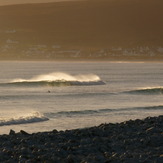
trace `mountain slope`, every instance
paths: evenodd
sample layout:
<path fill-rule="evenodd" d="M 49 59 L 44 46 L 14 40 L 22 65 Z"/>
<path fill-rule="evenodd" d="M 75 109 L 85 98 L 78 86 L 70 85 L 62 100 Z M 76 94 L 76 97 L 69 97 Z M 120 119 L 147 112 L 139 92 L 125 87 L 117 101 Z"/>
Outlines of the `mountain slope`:
<path fill-rule="evenodd" d="M 14 40 L 20 43 L 21 50 L 25 47 L 38 44 L 57 45 L 70 49 L 95 49 L 116 47 L 129 48 L 139 47 L 140 46 L 159 47 L 163 46 L 163 1 L 161 0 L 111 0 L 88 0 L 84 1 L 64 2 L 41 4 L 15 5 L 11 6 L 0 6 L 0 46 L 6 45 L 6 40 Z M 17 48 L 16 53 L 20 52 Z"/>

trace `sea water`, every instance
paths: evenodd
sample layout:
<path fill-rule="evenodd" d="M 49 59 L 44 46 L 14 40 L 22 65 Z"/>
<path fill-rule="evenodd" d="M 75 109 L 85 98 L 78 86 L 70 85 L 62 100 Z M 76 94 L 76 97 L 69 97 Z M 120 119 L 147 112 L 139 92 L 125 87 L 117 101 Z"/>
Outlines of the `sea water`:
<path fill-rule="evenodd" d="M 0 61 L 0 134 L 9 133 L 11 128 L 17 132 L 24 130 L 30 133 L 36 132 L 47 131 L 55 129 L 59 130 L 63 130 L 88 127 L 98 125 L 102 123 L 116 123 L 132 119 L 143 118 L 150 116 L 163 115 L 163 63 L 143 63 L 93 62 L 48 62 Z"/>

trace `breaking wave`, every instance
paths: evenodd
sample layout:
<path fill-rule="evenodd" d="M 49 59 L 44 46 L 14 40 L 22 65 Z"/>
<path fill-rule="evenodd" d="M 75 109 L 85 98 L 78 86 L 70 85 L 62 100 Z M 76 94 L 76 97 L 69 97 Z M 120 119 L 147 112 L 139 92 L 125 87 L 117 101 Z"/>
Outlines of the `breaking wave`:
<path fill-rule="evenodd" d="M 105 113 L 121 113 L 125 112 L 138 111 L 145 110 L 143 111 L 156 110 L 162 110 L 163 112 L 163 106 L 161 105 L 157 106 L 152 106 L 142 107 L 126 108 L 115 109 L 111 109 L 105 108 L 107 109 L 91 110 L 87 110 L 71 111 L 63 111 L 55 113 L 49 112 L 51 113 L 45 113 L 46 116 L 50 118 L 68 117 L 84 116 L 90 116 L 99 115 Z"/>
<path fill-rule="evenodd" d="M 0 126 L 13 125 L 18 125 L 22 124 L 33 123 L 45 121 L 48 121 L 49 119 L 43 115 L 38 112 L 36 112 L 23 116 L 12 118 L 4 119 L 0 119 Z"/>
<path fill-rule="evenodd" d="M 146 87 L 148 88 L 144 88 L 133 90 L 127 91 L 124 93 L 137 94 L 152 95 L 156 95 L 159 94 L 157 95 L 163 94 L 163 87 Z"/>
<path fill-rule="evenodd" d="M 57 73 L 53 73 L 36 76 L 30 79 L 15 79 L 8 83 L 7 84 L 13 85 L 30 86 L 63 86 L 84 85 L 103 85 L 104 83 L 100 78 L 99 76 L 92 74 L 88 74 L 82 75 L 84 74 L 75 75 L 71 75 L 66 73 L 56 72 Z"/>

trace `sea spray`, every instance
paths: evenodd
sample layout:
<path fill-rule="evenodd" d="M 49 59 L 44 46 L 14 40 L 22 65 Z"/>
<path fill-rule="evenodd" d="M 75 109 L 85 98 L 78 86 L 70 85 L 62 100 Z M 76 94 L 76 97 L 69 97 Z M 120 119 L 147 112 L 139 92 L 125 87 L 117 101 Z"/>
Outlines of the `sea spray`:
<path fill-rule="evenodd" d="M 14 117 L 15 118 L 10 118 L 0 119 L 0 126 L 12 125 L 16 125 L 29 123 L 33 123 L 45 121 L 46 121 L 50 120 L 42 114 L 38 112 L 34 112 L 27 114 Z"/>
<path fill-rule="evenodd" d="M 72 75 L 65 73 L 59 72 L 56 72 L 52 73 L 35 76 L 29 79 L 24 79 L 20 78 L 18 79 L 14 79 L 8 84 L 12 85 L 17 84 L 15 85 L 32 86 L 46 86 L 44 85 L 53 86 L 62 86 L 79 85 L 103 85 L 104 83 L 100 78 L 100 77 L 94 74 L 84 74 Z"/>
<path fill-rule="evenodd" d="M 53 73 L 45 74 L 36 76 L 29 79 L 15 79 L 10 82 L 29 82 L 44 81 L 73 81 L 86 82 L 99 81 L 101 80 L 99 76 L 92 74 L 86 74 L 72 75 L 65 73 L 59 72 L 55 72 Z"/>

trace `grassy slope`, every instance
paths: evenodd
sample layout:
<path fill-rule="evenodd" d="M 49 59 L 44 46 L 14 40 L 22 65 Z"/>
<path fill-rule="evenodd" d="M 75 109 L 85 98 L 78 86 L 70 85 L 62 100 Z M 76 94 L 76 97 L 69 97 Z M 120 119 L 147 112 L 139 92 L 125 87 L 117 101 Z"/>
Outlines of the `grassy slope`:
<path fill-rule="evenodd" d="M 117 47 L 119 46 L 124 47 L 147 46 L 163 46 L 163 0 L 89 0 L 87 1 L 69 2 L 65 2 L 41 4 L 22 5 L 4 6 L 0 7 L 0 46 L 8 38 L 20 41 L 22 47 L 28 44 L 57 44 L 71 48 L 98 48 Z M 18 31 L 14 34 L 10 35 L 10 36 L 2 31 L 15 29 Z"/>

